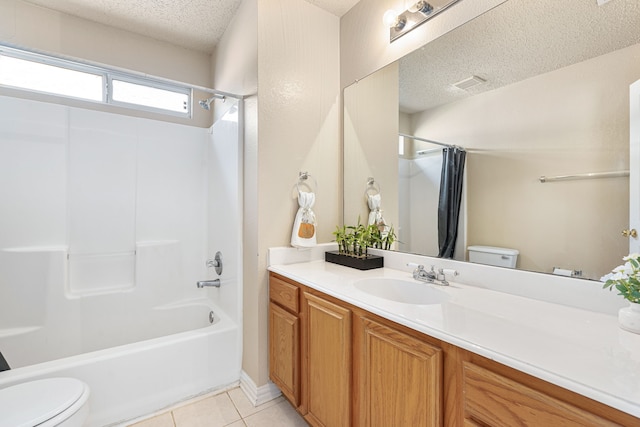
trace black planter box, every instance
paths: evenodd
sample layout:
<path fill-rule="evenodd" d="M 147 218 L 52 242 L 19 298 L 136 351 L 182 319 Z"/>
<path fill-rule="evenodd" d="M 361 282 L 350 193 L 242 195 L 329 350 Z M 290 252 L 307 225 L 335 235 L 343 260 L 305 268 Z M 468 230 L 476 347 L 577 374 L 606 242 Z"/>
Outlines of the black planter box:
<path fill-rule="evenodd" d="M 384 266 L 384 259 L 382 256 L 372 255 L 367 255 L 366 258 L 359 258 L 339 253 L 338 251 L 329 251 L 325 253 L 325 261 L 361 270 L 367 270 L 381 268 Z"/>

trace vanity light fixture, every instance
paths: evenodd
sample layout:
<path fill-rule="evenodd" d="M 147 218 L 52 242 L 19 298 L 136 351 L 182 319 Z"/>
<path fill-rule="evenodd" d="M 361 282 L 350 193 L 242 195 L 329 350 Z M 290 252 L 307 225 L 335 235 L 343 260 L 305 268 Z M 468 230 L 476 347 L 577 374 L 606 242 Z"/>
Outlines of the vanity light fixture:
<path fill-rule="evenodd" d="M 445 10 L 460 0 L 430 0 L 430 2 L 419 0 L 406 10 L 399 14 L 393 10 L 388 10 L 384 15 L 383 20 L 385 24 L 390 30 L 390 43 L 432 18 Z"/>

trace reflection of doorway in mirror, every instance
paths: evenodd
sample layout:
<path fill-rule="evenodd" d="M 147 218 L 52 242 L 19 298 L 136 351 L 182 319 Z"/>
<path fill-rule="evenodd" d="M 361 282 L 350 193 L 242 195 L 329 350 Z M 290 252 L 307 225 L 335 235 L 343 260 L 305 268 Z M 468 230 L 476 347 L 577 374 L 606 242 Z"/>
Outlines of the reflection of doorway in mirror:
<path fill-rule="evenodd" d="M 629 200 L 630 204 L 629 221 L 629 230 L 640 230 L 640 79 L 630 86 L 630 186 L 630 193 Z M 640 253 L 640 238 L 629 236 L 629 253 Z"/>

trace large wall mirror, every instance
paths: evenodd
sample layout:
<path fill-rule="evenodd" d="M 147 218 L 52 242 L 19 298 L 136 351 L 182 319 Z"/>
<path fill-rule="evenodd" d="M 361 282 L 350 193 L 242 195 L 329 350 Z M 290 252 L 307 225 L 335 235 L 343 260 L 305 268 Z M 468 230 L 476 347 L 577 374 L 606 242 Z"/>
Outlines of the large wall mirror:
<path fill-rule="evenodd" d="M 510 0 L 345 89 L 344 94 L 344 223 L 348 225 L 368 217 L 367 188 L 372 177 L 381 196 L 379 202 L 386 223 L 393 225 L 398 236 L 397 251 L 436 256 L 438 252 L 437 215 L 443 147 L 426 142 L 422 139 L 463 147 L 467 154 L 458 236 L 454 259 L 468 260 L 468 246 L 477 245 L 514 249 L 519 252 L 516 268 L 544 273 L 554 273 L 596 280 L 620 263 L 630 244 L 620 233 L 629 226 L 629 85 L 640 78 L 640 3 L 636 0 L 612 0 L 601 5 L 595 0 L 566 0 L 560 3 L 549 0 Z"/>

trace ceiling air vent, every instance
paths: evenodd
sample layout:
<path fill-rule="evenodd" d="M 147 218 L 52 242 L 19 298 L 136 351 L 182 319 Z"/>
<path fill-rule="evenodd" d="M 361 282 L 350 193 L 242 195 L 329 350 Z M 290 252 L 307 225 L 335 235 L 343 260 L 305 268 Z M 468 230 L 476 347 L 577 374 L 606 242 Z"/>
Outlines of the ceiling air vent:
<path fill-rule="evenodd" d="M 475 86 L 485 83 L 486 83 L 486 80 L 480 77 L 474 75 L 470 77 L 453 84 L 453 86 L 463 90 L 467 90 L 472 87 Z"/>

